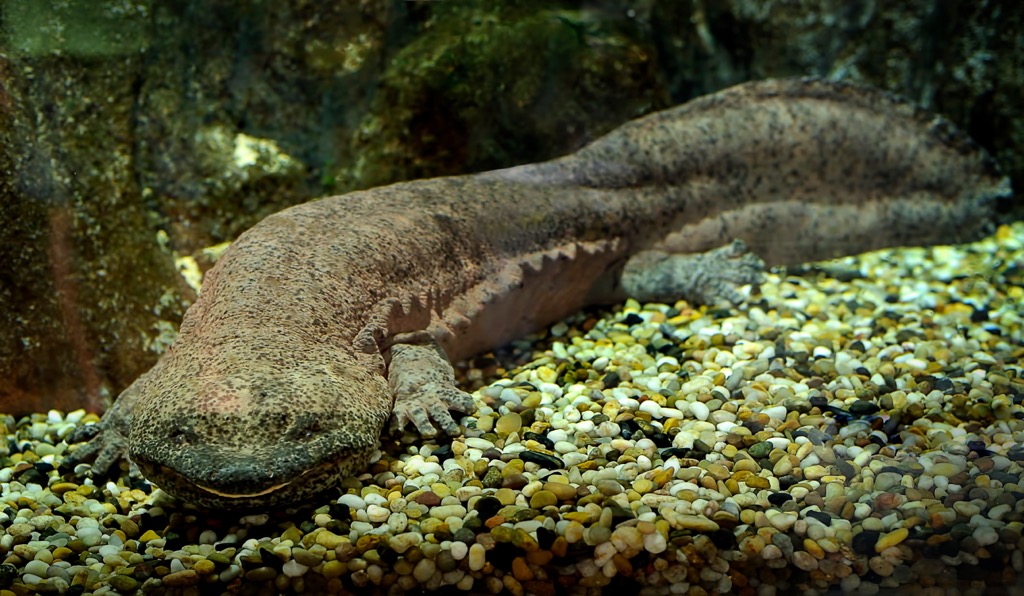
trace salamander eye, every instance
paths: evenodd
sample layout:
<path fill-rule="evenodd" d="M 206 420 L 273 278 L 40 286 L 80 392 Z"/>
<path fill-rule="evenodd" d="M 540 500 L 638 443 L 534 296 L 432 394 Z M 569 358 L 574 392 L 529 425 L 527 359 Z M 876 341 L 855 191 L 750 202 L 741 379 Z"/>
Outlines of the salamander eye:
<path fill-rule="evenodd" d="M 180 447 L 183 447 L 195 442 L 197 436 L 194 430 L 188 427 L 182 426 L 176 426 L 170 430 L 167 436 L 169 442 Z"/>
<path fill-rule="evenodd" d="M 322 428 L 319 420 L 311 416 L 299 416 L 294 423 L 288 433 L 289 438 L 293 440 L 304 441 L 308 441 L 314 439 L 322 433 Z"/>

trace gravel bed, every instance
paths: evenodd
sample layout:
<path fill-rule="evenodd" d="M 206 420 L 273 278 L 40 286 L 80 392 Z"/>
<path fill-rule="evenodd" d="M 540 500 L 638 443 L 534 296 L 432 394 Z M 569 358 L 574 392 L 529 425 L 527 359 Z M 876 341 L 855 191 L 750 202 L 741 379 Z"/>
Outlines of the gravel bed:
<path fill-rule="evenodd" d="M 401 592 L 418 589 L 485 594 L 602 593 L 622 588 L 643 594 L 1024 594 L 1024 370 L 1024 224 L 1015 224 L 972 246 L 882 251 L 773 274 L 742 308 L 726 310 L 628 302 L 617 311 L 583 313 L 497 355 L 481 356 L 459 367 L 465 386 L 476 388 L 481 411 L 462 419 L 467 434 L 452 441 L 388 440 L 381 458 L 366 472 L 300 510 L 213 515 L 184 507 L 138 478 L 87 479 L 87 465 L 62 476 L 58 471 L 70 431 L 98 419 L 83 412 L 38 414 L 18 420 L 0 415 L 7 441 L 0 449 L 0 595 L 43 593 L 162 593 Z"/>

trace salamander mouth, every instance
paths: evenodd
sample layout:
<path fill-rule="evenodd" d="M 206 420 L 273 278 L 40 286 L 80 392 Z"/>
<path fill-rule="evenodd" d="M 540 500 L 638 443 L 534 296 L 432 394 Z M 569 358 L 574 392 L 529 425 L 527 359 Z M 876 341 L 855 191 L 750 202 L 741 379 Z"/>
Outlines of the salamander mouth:
<path fill-rule="evenodd" d="M 294 504 L 300 499 L 319 493 L 333 484 L 329 480 L 335 470 L 334 466 L 326 464 L 308 469 L 285 481 L 268 486 L 260 486 L 254 482 L 252 491 L 236 482 L 234 487 L 215 487 L 197 482 L 171 467 L 137 458 L 136 462 L 145 476 L 157 486 L 174 497 L 184 502 L 211 509 L 242 509 L 270 507 L 278 505 Z"/>

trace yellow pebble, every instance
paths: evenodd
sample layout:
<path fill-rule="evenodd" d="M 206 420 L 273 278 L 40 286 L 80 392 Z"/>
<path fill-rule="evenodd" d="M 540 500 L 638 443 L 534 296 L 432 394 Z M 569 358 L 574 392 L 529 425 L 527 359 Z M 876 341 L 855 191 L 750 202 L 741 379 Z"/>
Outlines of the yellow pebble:
<path fill-rule="evenodd" d="M 334 549 L 346 542 L 348 542 L 348 538 L 339 536 L 327 530 L 322 530 L 316 534 L 316 543 L 328 549 Z"/>
<path fill-rule="evenodd" d="M 652 476 L 651 480 L 656 487 L 660 488 L 672 479 L 674 475 L 674 469 L 670 468 L 665 469 L 658 469 Z"/>
<path fill-rule="evenodd" d="M 512 489 L 506 488 L 502 488 L 495 491 L 494 495 L 503 506 L 513 505 L 516 500 L 516 493 Z"/>
<path fill-rule="evenodd" d="M 161 537 L 153 530 L 147 530 L 139 539 L 140 542 L 145 543 Z"/>
<path fill-rule="evenodd" d="M 769 489 L 770 485 L 769 481 L 765 478 L 758 476 L 754 476 L 748 479 L 746 483 L 749 488 L 756 489 Z"/>
<path fill-rule="evenodd" d="M 204 575 L 212 573 L 215 569 L 215 565 L 211 560 L 203 559 L 198 561 L 193 565 L 193 569 L 200 575 Z"/>
<path fill-rule="evenodd" d="M 542 550 L 538 549 L 527 553 L 526 560 L 530 565 L 543 566 L 549 564 L 551 560 L 554 556 L 551 550 Z"/>
<path fill-rule="evenodd" d="M 550 551 L 554 556 L 563 557 L 567 554 L 568 546 L 568 541 L 562 536 L 558 536 L 552 544 Z M 539 553 L 543 551 L 535 551 Z"/>
<path fill-rule="evenodd" d="M 554 506 L 558 504 L 558 499 L 552 491 L 548 490 L 539 490 L 530 497 L 530 507 L 534 509 L 542 509 L 549 506 Z"/>
<path fill-rule="evenodd" d="M 499 418 L 495 425 L 495 430 L 499 436 L 505 437 L 514 432 L 519 432 L 522 427 L 522 418 L 517 412 L 509 412 Z"/>
<path fill-rule="evenodd" d="M 563 518 L 572 522 L 581 523 L 588 523 L 592 518 L 591 514 L 585 511 L 573 511 L 562 514 Z"/>
<path fill-rule="evenodd" d="M 805 538 L 803 541 L 804 550 L 806 551 L 814 557 L 820 560 L 824 558 L 825 552 L 821 546 L 815 541 L 809 538 Z"/>
<path fill-rule="evenodd" d="M 909 530 L 906 528 L 899 528 L 881 536 L 878 540 L 875 546 L 876 552 L 880 553 L 887 548 L 898 545 L 909 536 Z"/>
<path fill-rule="evenodd" d="M 347 572 L 347 564 L 334 560 L 323 563 L 321 575 L 326 578 L 330 578 L 339 577 Z"/>
<path fill-rule="evenodd" d="M 640 477 L 635 479 L 632 483 L 633 490 L 634 490 L 641 495 L 649 493 L 654 487 L 654 483 L 649 479 Z"/>
<path fill-rule="evenodd" d="M 58 482 L 49 487 L 50 491 L 55 494 L 61 495 L 69 491 L 75 491 L 80 487 L 77 484 L 68 482 Z"/>

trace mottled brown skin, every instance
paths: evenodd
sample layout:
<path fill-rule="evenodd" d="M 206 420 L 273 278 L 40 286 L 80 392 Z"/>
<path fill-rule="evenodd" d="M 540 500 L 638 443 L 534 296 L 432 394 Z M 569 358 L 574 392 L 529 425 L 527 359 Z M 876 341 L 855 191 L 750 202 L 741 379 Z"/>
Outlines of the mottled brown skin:
<path fill-rule="evenodd" d="M 732 299 L 730 283 L 750 282 L 753 260 L 722 249 L 706 260 L 685 260 L 740 238 L 769 264 L 804 262 L 893 245 L 943 243 L 975 239 L 991 219 L 992 199 L 1009 191 L 985 155 L 946 123 L 876 90 L 811 80 L 781 80 L 745 84 L 627 124 L 576 153 L 554 161 L 477 175 L 415 181 L 310 202 L 275 214 L 242 235 L 207 276 L 201 296 L 185 316 L 178 340 L 161 361 L 125 391 L 105 418 L 103 432 L 73 458 L 98 457 L 96 467 L 105 468 L 125 451 L 149 479 L 178 497 L 210 507 L 268 506 L 299 501 L 363 470 L 390 415 L 423 429 L 424 412 L 451 430 L 446 407 L 472 408 L 454 386 L 445 357 L 458 360 L 564 317 L 588 303 L 615 301 L 628 292 L 643 298 L 682 293 L 698 300 Z"/>

